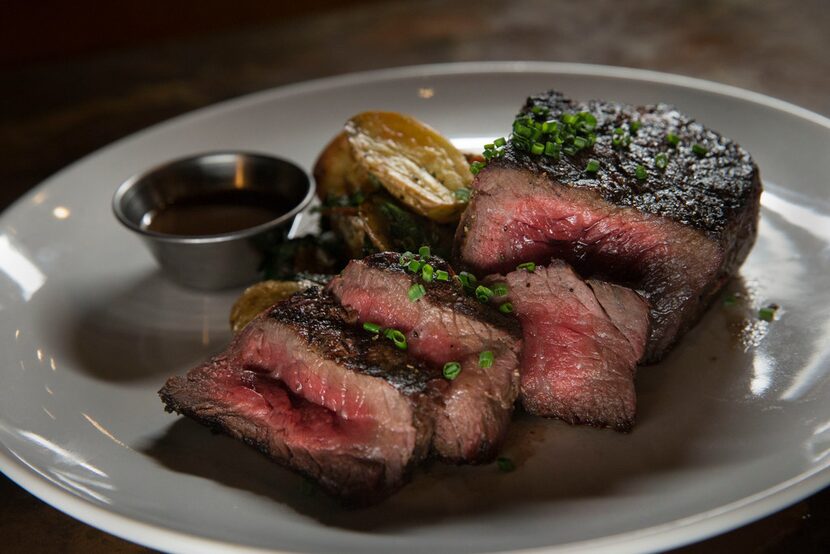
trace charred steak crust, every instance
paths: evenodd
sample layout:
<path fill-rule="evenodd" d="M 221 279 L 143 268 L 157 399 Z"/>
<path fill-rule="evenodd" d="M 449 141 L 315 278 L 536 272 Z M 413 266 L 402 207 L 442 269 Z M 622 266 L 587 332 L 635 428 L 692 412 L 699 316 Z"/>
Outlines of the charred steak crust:
<path fill-rule="evenodd" d="M 299 292 L 268 310 L 265 317 L 291 325 L 307 344 L 323 357 L 330 359 L 352 371 L 384 379 L 405 395 L 426 391 L 431 381 L 442 377 L 440 368 L 424 363 L 409 356 L 383 337 L 366 332 L 358 327 L 356 315 L 339 304 L 331 294 L 317 287 Z M 343 326 L 343 321 L 348 322 L 352 326 Z"/>
<path fill-rule="evenodd" d="M 529 98 L 521 113 L 526 114 L 538 106 L 551 110 L 547 115 L 533 115 L 537 121 L 586 110 L 597 119 L 596 145 L 560 159 L 529 154 L 507 143 L 503 155 L 493 158 L 472 183 L 473 195 L 457 229 L 454 258 L 462 268 L 482 274 L 506 273 L 525 261 L 545 265 L 552 259 L 563 259 L 572 265 L 583 277 L 596 277 L 637 290 L 650 302 L 650 334 L 644 362 L 658 362 L 684 332 L 695 324 L 722 286 L 735 273 L 748 254 L 757 234 L 761 187 L 758 170 L 746 150 L 666 105 L 635 107 L 597 100 L 579 104 L 552 90 Z M 617 128 L 632 139 L 629 146 L 615 149 L 612 138 Z M 595 175 L 585 171 L 591 157 L 601 162 Z M 655 162 L 659 154 L 667 154 L 667 165 L 662 171 Z M 638 165 L 646 170 L 645 180 L 636 178 Z M 675 147 L 667 139 L 670 133 L 679 137 Z"/>
<path fill-rule="evenodd" d="M 473 299 L 465 293 L 461 286 L 452 278 L 456 273 L 448 262 L 439 257 L 432 256 L 426 261 L 437 270 L 447 271 L 452 279 L 448 281 L 439 281 L 434 279 L 429 284 L 417 279 L 424 285 L 428 298 L 432 299 L 436 304 L 449 306 L 454 312 L 499 328 L 516 338 L 521 338 L 521 328 L 516 318 L 502 313 Z M 363 261 L 368 267 L 390 272 L 404 274 L 414 282 L 416 277 L 400 264 L 400 254 L 392 252 L 384 252 L 367 256 Z"/>
<path fill-rule="evenodd" d="M 644 212 L 662 216 L 693 227 L 720 241 L 733 215 L 745 210 L 756 202 L 761 189 L 758 169 L 748 152 L 733 141 L 705 127 L 666 104 L 636 107 L 618 103 L 601 101 L 575 102 L 555 90 L 528 97 L 521 113 L 530 113 L 534 106 L 550 108 L 550 117 L 557 118 L 566 113 L 586 111 L 597 117 L 596 143 L 592 149 L 585 149 L 572 156 L 563 156 L 558 161 L 545 156 L 536 156 L 507 145 L 504 157 L 490 163 L 535 170 L 542 169 L 556 181 L 575 187 L 594 190 L 610 203 L 621 206 L 630 206 Z M 631 135 L 629 148 L 614 148 L 611 142 L 615 128 L 624 128 L 633 121 L 641 122 L 641 127 Z M 592 158 L 601 162 L 596 176 L 588 177 L 585 171 L 587 161 Z M 661 152 L 668 155 L 668 164 L 664 171 L 655 167 L 655 159 Z M 649 173 L 642 182 L 635 177 L 637 165 L 643 165 Z M 681 142 L 673 148 L 665 139 L 670 132 L 677 135 Z M 694 143 L 703 146 L 709 153 L 701 157 L 693 152 Z"/>

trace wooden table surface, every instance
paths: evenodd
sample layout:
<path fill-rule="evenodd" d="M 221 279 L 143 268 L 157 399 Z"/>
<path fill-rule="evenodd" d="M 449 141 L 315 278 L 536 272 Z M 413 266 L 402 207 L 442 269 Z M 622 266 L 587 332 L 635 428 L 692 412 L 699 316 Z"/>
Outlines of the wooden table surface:
<path fill-rule="evenodd" d="M 5 207 L 34 185 L 71 162 L 119 138 L 172 116 L 238 95 L 308 79 L 361 70 L 425 63 L 486 60 L 538 60 L 594 63 L 646 68 L 710 79 L 769 94 L 830 116 L 830 7 L 822 0 L 756 2 L 745 0 L 669 2 L 658 0 L 625 3 L 609 0 L 576 2 L 529 0 L 463 2 L 414 0 L 371 3 L 275 20 L 231 32 L 216 32 L 90 55 L 58 63 L 43 63 L 5 70 L 0 75 L 0 208 Z M 0 552 L 143 552 L 147 550 L 80 523 L 50 507 L 0 475 Z M 682 549 L 678 552 L 830 552 L 830 488 L 784 510 L 727 534 Z"/>

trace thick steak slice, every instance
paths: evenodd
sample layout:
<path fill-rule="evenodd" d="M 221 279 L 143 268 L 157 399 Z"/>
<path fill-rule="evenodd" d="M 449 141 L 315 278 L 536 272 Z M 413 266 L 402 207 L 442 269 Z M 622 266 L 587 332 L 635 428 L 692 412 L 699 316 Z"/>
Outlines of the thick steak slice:
<path fill-rule="evenodd" d="M 171 377 L 159 393 L 169 411 L 176 411 L 242 440 L 281 463 L 316 479 L 329 492 L 350 502 L 363 503 L 379 499 L 403 485 L 409 470 L 429 452 L 437 399 L 445 386 L 439 370 L 421 363 L 395 348 L 388 340 L 380 339 L 354 326 L 354 316 L 318 287 L 298 293 L 266 311 L 240 332 L 226 352 L 180 377 Z"/>
<path fill-rule="evenodd" d="M 473 182 L 474 195 L 457 231 L 455 256 L 463 268 L 481 274 L 504 273 L 529 260 L 545 266 L 550 258 L 566 259 L 584 276 L 598 276 L 643 292 L 651 306 L 651 327 L 646 359 L 654 362 L 663 356 L 679 336 L 695 323 L 712 298 L 745 259 L 756 237 L 761 185 L 757 168 L 748 153 L 739 146 L 665 105 L 635 107 L 606 102 L 576 103 L 553 91 L 529 98 L 523 112 L 532 114 L 533 106 L 548 108 L 551 115 L 533 115 L 540 120 L 585 111 L 597 117 L 596 144 L 571 156 L 553 157 L 531 154 L 507 144 L 503 156 L 490 162 Z M 616 128 L 631 136 L 631 146 L 613 147 Z M 601 163 L 595 175 L 585 171 L 591 157 Z M 667 167 L 658 167 L 658 154 L 667 156 Z M 672 147 L 669 134 L 677 135 L 679 143 Z M 637 177 L 638 165 L 646 172 L 643 179 Z"/>
<path fill-rule="evenodd" d="M 524 336 L 524 351 L 522 356 L 521 399 L 526 411 L 537 415 L 560 418 L 571 423 L 582 423 L 624 430 L 630 429 L 635 416 L 636 402 L 634 379 L 636 365 L 644 353 L 648 327 L 648 306 L 637 293 L 625 288 L 595 280 L 584 281 L 564 262 L 554 261 L 547 267 L 538 267 L 532 272 L 518 270 L 507 275 L 508 295 L 521 322 Z"/>
<path fill-rule="evenodd" d="M 330 289 L 343 305 L 355 310 L 360 320 L 398 329 L 406 335 L 410 352 L 415 356 L 441 366 L 450 361 L 460 362 L 463 371 L 450 384 L 444 400 L 445 407 L 436 420 L 434 448 L 442 458 L 456 462 L 478 463 L 488 461 L 495 455 L 504 437 L 518 392 L 518 357 L 521 350 L 520 330 L 514 318 L 508 317 L 464 294 L 460 285 L 453 280 L 425 282 L 421 277 L 407 271 L 399 264 L 399 254 L 383 253 L 351 261 L 342 273 L 331 282 Z M 426 295 L 412 302 L 407 296 L 411 285 L 423 283 Z M 479 367 L 479 353 L 490 350 L 494 355 L 494 364 L 487 369 Z M 428 261 L 437 270 L 447 271 L 451 277 L 454 273 L 442 259 L 432 256 Z"/>

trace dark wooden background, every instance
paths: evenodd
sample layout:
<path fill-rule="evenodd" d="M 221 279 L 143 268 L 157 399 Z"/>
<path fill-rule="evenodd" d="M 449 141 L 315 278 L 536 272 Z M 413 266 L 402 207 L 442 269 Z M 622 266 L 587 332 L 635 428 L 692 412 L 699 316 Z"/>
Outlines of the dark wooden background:
<path fill-rule="evenodd" d="M 615 0 L 562 1 L 528 0 L 460 2 L 435 0 L 266 2 L 205 0 L 110 2 L 44 0 L 39 2 L 3 2 L 0 20 L 0 208 L 4 208 L 37 183 L 73 161 L 125 135 L 184 112 L 239 95 L 297 81 L 360 70 L 425 63 L 488 60 L 540 60 L 596 63 L 646 68 L 706 78 L 769 94 L 830 116 L 830 5 L 824 0 L 785 1 L 717 0 L 619 2 Z M 45 505 L 0 475 L 0 552 L 141 552 L 145 550 L 80 523 Z M 683 552 L 830 552 L 830 491 L 826 490 L 776 514 L 732 532 L 679 550 Z"/>

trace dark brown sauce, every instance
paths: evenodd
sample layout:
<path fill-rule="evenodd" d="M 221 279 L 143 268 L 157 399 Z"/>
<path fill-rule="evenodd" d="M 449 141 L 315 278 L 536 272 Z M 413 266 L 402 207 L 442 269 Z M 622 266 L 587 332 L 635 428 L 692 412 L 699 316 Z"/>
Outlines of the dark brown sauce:
<path fill-rule="evenodd" d="M 208 194 L 182 198 L 149 215 L 148 221 L 142 227 L 154 232 L 177 235 L 192 236 L 221 234 L 251 228 L 268 222 L 286 213 L 286 201 L 277 196 L 262 192 L 243 189 L 212 192 Z"/>

